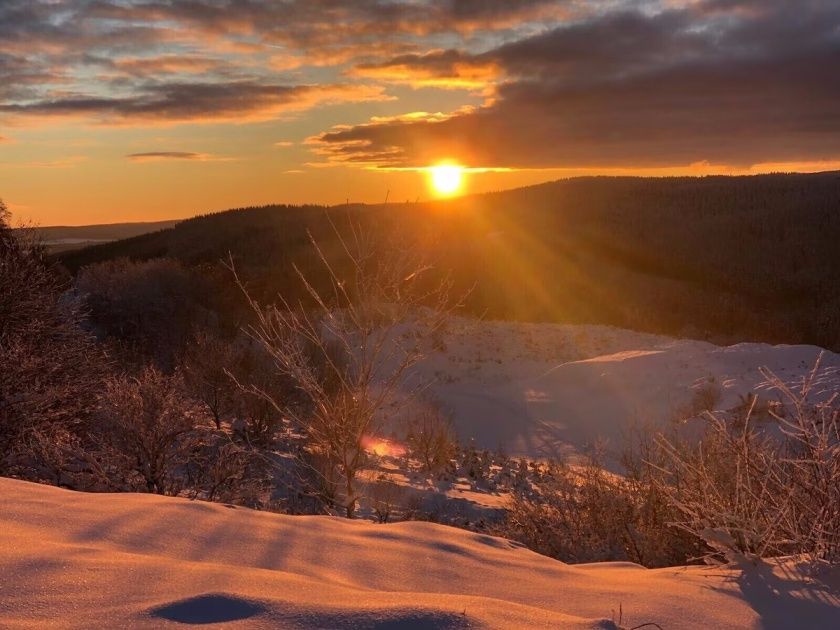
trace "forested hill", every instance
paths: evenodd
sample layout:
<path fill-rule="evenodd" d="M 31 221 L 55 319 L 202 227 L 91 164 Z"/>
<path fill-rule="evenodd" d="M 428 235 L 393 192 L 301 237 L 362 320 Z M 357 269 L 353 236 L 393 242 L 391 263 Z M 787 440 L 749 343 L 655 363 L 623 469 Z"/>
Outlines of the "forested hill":
<path fill-rule="evenodd" d="M 352 222 L 370 231 L 400 235 L 414 247 L 432 248 L 439 268 L 451 272 L 461 287 L 475 286 L 467 305 L 469 311 L 492 318 L 607 323 L 636 329 L 728 342 L 747 340 L 816 344 L 840 351 L 840 172 L 813 174 L 779 174 L 744 177 L 664 178 L 592 177 L 564 180 L 521 189 L 429 203 L 337 206 L 274 206 L 233 210 L 187 220 L 168 230 L 64 254 L 60 259 L 72 272 L 86 265 L 120 257 L 139 259 L 170 257 L 189 265 L 216 264 L 230 252 L 257 292 L 299 291 L 290 263 L 314 269 L 308 246 L 307 229 L 328 248 L 336 241 L 331 223 L 342 226 Z"/>

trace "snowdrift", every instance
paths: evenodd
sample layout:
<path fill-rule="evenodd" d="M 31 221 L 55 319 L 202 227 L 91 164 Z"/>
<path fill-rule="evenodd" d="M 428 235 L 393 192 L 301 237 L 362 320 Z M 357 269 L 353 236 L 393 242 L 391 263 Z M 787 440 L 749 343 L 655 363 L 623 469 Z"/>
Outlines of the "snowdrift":
<path fill-rule="evenodd" d="M 328 517 L 291 517 L 181 499 L 131 494 L 86 494 L 0 478 L 0 628 L 154 628 L 204 624 L 224 628 L 423 629 L 540 628 L 615 628 L 621 606 L 625 628 L 652 621 L 666 628 L 840 628 L 840 574 L 807 579 L 790 566 L 772 567 L 644 569 L 626 562 L 571 566 L 536 554 L 506 540 L 432 524 L 412 522 L 385 526 Z"/>
<path fill-rule="evenodd" d="M 415 368 L 426 379 L 435 379 L 430 398 L 450 413 L 461 439 L 491 450 L 501 446 L 509 455 L 537 458 L 572 455 L 602 439 L 607 450 L 620 453 L 633 429 L 646 423 L 661 424 L 691 400 L 694 390 L 712 381 L 720 393 L 719 409 L 736 406 L 742 397 L 758 388 L 764 379 L 758 368 L 766 367 L 794 387 L 801 383 L 822 353 L 820 377 L 814 394 L 825 397 L 840 389 L 840 355 L 813 346 L 743 343 L 725 347 L 706 342 L 666 337 L 605 326 L 519 323 L 453 318 L 437 349 Z M 766 392 L 768 400 L 777 397 L 776 392 Z"/>

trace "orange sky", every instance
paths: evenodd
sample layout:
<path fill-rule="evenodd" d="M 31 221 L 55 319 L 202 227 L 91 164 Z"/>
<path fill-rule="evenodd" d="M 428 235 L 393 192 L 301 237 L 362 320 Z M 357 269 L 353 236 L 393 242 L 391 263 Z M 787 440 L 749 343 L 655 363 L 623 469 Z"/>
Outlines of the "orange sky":
<path fill-rule="evenodd" d="M 484 192 L 583 174 L 694 175 L 840 169 L 840 88 L 835 76 L 840 10 L 812 0 L 797 4 L 795 15 L 787 4 L 752 0 L 723 4 L 703 0 L 632 2 L 533 0 L 499 3 L 360 0 L 357 4 L 320 0 L 239 3 L 227 0 L 122 0 L 84 1 L 6 0 L 0 6 L 0 190 L 16 220 L 70 225 L 179 218 L 232 207 L 276 203 L 323 203 L 402 201 L 434 197 L 424 167 L 446 159 L 469 167 L 461 193 Z"/>

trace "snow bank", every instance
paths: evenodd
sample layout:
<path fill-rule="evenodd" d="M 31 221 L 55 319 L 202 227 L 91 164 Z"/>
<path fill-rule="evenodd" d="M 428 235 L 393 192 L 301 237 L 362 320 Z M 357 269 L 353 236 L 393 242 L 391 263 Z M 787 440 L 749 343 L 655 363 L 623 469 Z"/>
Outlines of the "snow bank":
<path fill-rule="evenodd" d="M 700 341 L 676 339 L 603 326 L 485 322 L 454 317 L 439 345 L 417 369 L 425 378 L 434 377 L 437 382 L 431 391 L 432 397 L 451 414 L 462 440 L 474 440 L 479 447 L 494 449 L 500 446 L 512 455 L 536 458 L 573 453 L 604 438 L 608 449 L 620 450 L 632 428 L 640 423 L 662 423 L 690 400 L 694 389 L 713 378 L 722 395 L 720 408 L 732 407 L 764 380 L 758 369 L 766 366 L 787 382 L 796 385 L 811 370 L 822 350 L 818 347 L 745 343 L 723 347 Z M 840 355 L 826 352 L 817 393 L 840 390 Z"/>
<path fill-rule="evenodd" d="M 0 627 L 7 628 L 154 628 L 202 623 L 227 628 L 421 629 L 526 628 L 613 628 L 612 611 L 623 607 L 626 628 L 653 620 L 665 628 L 826 628 L 840 625 L 838 580 L 807 582 L 793 572 L 765 567 L 738 569 L 685 568 L 650 570 L 624 563 L 571 566 L 537 555 L 509 541 L 426 523 L 405 523 L 385 526 L 326 517 L 290 517 L 186 500 L 134 494 L 85 494 L 0 478 Z"/>

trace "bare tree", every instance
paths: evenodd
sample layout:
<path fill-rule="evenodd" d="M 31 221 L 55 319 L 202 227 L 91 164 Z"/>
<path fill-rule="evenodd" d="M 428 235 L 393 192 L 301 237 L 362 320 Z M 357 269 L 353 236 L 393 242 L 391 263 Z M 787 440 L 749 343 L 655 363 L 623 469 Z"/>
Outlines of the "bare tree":
<path fill-rule="evenodd" d="M 388 523 L 396 510 L 404 500 L 406 493 L 405 488 L 388 479 L 386 475 L 380 475 L 377 479 L 368 484 L 367 498 L 379 523 Z"/>
<path fill-rule="evenodd" d="M 236 385 L 226 371 L 235 361 L 236 353 L 232 343 L 203 331 L 195 334 L 191 342 L 187 347 L 183 359 L 185 383 L 190 392 L 195 398 L 203 403 L 214 422 L 217 430 L 221 429 L 222 419 L 234 410 Z"/>
<path fill-rule="evenodd" d="M 234 386 L 239 385 L 234 391 L 232 400 L 233 428 L 237 437 L 253 447 L 264 448 L 269 447 L 282 423 L 283 415 L 274 401 L 284 401 L 288 404 L 295 392 L 294 386 L 286 377 L 277 373 L 272 360 L 263 347 L 251 339 L 247 339 L 231 357 L 226 369 L 226 376 Z M 264 392 L 271 392 L 271 398 L 265 397 Z"/>
<path fill-rule="evenodd" d="M 438 409 L 424 409 L 410 420 L 406 441 L 411 455 L 420 461 L 426 473 L 436 473 L 447 466 L 455 455 L 458 441 L 451 419 L 445 416 Z"/>
<path fill-rule="evenodd" d="M 148 492 L 163 494 L 176 494 L 180 485 L 177 478 L 177 468 L 186 463 L 191 444 L 185 438 L 197 425 L 198 414 L 193 402 L 186 398 L 180 375 L 168 376 L 152 367 L 147 367 L 138 377 L 116 377 L 108 381 L 102 395 L 103 449 L 121 470 L 127 471 L 130 477 L 139 477 Z"/>
<path fill-rule="evenodd" d="M 423 337 L 440 326 L 447 296 L 445 283 L 426 288 L 425 273 L 431 268 L 408 248 L 392 247 L 385 251 L 377 246 L 375 237 L 352 228 L 349 238 L 336 231 L 341 251 L 331 259 L 310 234 L 311 244 L 327 276 L 326 287 L 318 288 L 298 267 L 294 267 L 310 303 L 291 303 L 280 295 L 276 305 L 264 308 L 249 297 L 257 319 L 249 334 L 261 343 L 272 358 L 278 373 L 291 380 L 299 395 L 297 401 L 279 400 L 269 391 L 252 388 L 274 404 L 306 436 L 308 447 L 328 469 L 334 469 L 342 480 L 345 516 L 353 518 L 359 496 L 356 477 L 367 461 L 363 438 L 377 434 L 386 418 L 424 386 L 408 378 L 410 369 L 423 357 Z M 317 474 L 332 480 L 332 471 L 321 469 Z"/>
<path fill-rule="evenodd" d="M 265 459 L 244 446 L 233 442 L 228 435 L 217 431 L 197 431 L 196 439 L 191 441 L 188 460 L 184 469 L 185 489 L 191 498 L 201 498 L 208 501 L 217 501 L 255 506 L 263 505 L 262 497 L 270 487 L 270 471 Z"/>

